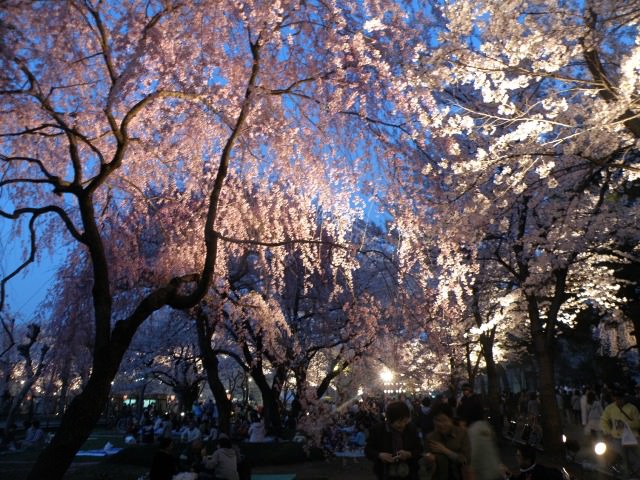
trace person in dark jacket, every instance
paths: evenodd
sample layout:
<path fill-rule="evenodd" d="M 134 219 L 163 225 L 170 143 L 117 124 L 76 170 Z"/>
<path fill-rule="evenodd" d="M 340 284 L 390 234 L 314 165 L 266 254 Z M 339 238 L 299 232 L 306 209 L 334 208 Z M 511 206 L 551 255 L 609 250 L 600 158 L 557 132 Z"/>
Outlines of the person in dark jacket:
<path fill-rule="evenodd" d="M 484 411 L 481 397 L 474 393 L 472 386 L 468 383 L 464 383 L 461 387 L 462 391 L 462 396 L 456 410 L 457 417 L 462 421 L 464 421 L 465 426 L 469 426 L 476 421 L 484 418 Z"/>
<path fill-rule="evenodd" d="M 558 469 L 541 465 L 536 462 L 536 450 L 532 447 L 528 445 L 523 445 L 516 448 L 516 457 L 518 461 L 520 470 L 520 474 L 516 476 L 508 477 L 512 480 L 563 480 L 563 476 L 560 470 Z"/>
<path fill-rule="evenodd" d="M 433 413 L 435 430 L 427 436 L 425 446 L 427 451 L 425 458 L 428 468 L 433 470 L 431 480 L 463 480 L 469 474 L 470 442 L 466 429 L 455 424 L 452 411 L 448 404 L 441 404 L 435 408 Z"/>
<path fill-rule="evenodd" d="M 419 424 L 423 439 L 425 439 L 434 429 L 433 415 L 432 402 L 431 398 L 427 396 L 422 400 L 419 411 Z"/>
<path fill-rule="evenodd" d="M 176 461 L 172 453 L 173 442 L 171 438 L 161 438 L 159 445 L 159 449 L 156 453 L 152 461 L 149 478 L 151 480 L 171 480 L 175 473 L 177 473 L 177 468 Z"/>
<path fill-rule="evenodd" d="M 370 431 L 365 448 L 365 456 L 373 462 L 374 472 L 378 480 L 393 480 L 397 479 L 418 480 L 419 461 L 422 451 L 422 444 L 417 430 L 411 422 L 411 414 L 407 404 L 397 401 L 389 403 L 385 413 L 386 421 L 373 426 Z"/>

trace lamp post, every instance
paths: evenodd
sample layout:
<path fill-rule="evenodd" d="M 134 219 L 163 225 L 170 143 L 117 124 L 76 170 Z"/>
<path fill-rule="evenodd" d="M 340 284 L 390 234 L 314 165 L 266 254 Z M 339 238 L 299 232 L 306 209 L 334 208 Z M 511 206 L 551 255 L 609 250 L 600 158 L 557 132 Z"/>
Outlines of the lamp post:
<path fill-rule="evenodd" d="M 386 367 L 384 367 L 382 371 L 380 373 L 380 378 L 383 384 L 383 390 L 384 394 L 391 393 L 392 393 L 391 389 L 389 388 L 392 381 L 393 381 L 395 374 L 390 370 Z"/>

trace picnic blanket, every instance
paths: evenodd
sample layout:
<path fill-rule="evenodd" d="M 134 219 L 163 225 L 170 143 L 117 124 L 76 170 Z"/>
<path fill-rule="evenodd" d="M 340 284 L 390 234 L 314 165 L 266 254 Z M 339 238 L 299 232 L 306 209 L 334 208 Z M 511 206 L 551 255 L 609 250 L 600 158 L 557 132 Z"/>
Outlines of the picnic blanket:
<path fill-rule="evenodd" d="M 112 455 L 122 450 L 122 448 L 113 447 L 113 445 L 108 441 L 102 449 L 88 450 L 81 450 L 77 452 L 76 456 L 102 457 Z"/>

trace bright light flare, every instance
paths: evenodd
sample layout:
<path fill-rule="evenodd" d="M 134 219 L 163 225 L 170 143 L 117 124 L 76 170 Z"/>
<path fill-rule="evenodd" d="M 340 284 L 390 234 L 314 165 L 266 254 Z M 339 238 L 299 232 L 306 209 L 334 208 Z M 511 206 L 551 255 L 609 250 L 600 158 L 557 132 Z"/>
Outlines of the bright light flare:
<path fill-rule="evenodd" d="M 381 380 L 385 383 L 389 383 L 393 380 L 394 376 L 394 373 L 387 368 L 385 368 L 380 372 L 380 376 Z"/>
<path fill-rule="evenodd" d="M 606 443 L 602 442 L 597 442 L 594 446 L 594 451 L 596 455 L 601 456 L 605 454 L 607 449 Z"/>

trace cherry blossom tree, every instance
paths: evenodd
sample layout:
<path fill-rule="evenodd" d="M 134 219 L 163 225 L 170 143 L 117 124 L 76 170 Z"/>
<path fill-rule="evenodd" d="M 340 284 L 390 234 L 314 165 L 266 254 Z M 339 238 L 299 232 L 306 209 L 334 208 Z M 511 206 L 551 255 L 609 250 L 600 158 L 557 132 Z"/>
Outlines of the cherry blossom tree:
<path fill-rule="evenodd" d="M 193 403 L 198 400 L 205 378 L 197 346 L 195 326 L 182 311 L 163 309 L 155 313 L 138 331 L 125 357 L 126 372 L 121 370 L 115 381 L 120 383 L 125 376 L 135 380 L 143 380 L 146 384 L 153 381 L 169 386 L 175 394 L 182 411 L 190 411 Z M 142 409 L 141 401 L 138 408 Z"/>
<path fill-rule="evenodd" d="M 491 262 L 514 291 L 507 298 L 518 305 L 508 322 L 526 322 L 539 367 L 545 446 L 553 451 L 560 451 L 559 417 L 554 396 L 553 353 L 557 322 L 572 322 L 578 310 L 595 307 L 615 316 L 620 314 L 620 304 L 612 293 L 619 287 L 606 262 L 611 259 L 604 251 L 638 236 L 635 201 L 624 193 L 637 183 L 639 124 L 637 116 L 638 86 L 637 2 L 539 2 L 534 5 L 524 2 L 460 2 L 439 6 L 440 27 L 429 48 L 418 52 L 406 75 L 413 90 L 421 93 L 415 104 L 416 114 L 428 132 L 427 140 L 442 157 L 420 156 L 402 186 L 420 193 L 429 215 L 412 234 L 405 234 L 405 252 L 418 252 L 407 264 L 430 265 L 429 249 L 422 247 L 424 232 L 442 231 L 437 262 L 442 304 L 453 295 L 463 304 L 466 290 L 471 296 L 474 285 L 467 273 L 478 276 L 477 263 L 463 261 L 470 250 L 481 263 Z M 403 217 L 416 218 L 415 205 L 405 204 Z"/>
<path fill-rule="evenodd" d="M 238 269 L 239 274 L 230 286 L 237 288 L 223 293 L 205 309 L 200 310 L 198 320 L 202 350 L 211 363 L 207 370 L 212 391 L 224 393 L 220 379 L 216 379 L 220 355 L 231 357 L 251 376 L 262 395 L 263 411 L 267 425 L 276 434 L 282 428 L 281 393 L 290 374 L 295 380 L 296 404 L 303 406 L 322 397 L 333 379 L 340 375 L 367 350 L 375 338 L 378 319 L 375 300 L 365 295 L 357 296 L 347 290 L 340 293 L 333 285 L 336 281 L 332 273 L 324 268 L 303 282 L 306 275 L 300 269 L 303 265 L 290 257 L 285 273 L 287 286 L 281 295 L 273 286 L 282 280 L 265 274 L 256 266 L 248 270 Z M 225 409 L 220 408 L 222 429 Z M 294 415 L 299 414 L 299 409 L 294 409 Z M 246 255 L 240 264 L 247 261 Z"/>
<path fill-rule="evenodd" d="M 298 232 L 284 232 L 273 219 L 286 211 L 287 192 L 302 191 L 325 212 L 325 226 L 339 242 L 363 208 L 354 192 L 376 175 L 367 165 L 373 157 L 386 162 L 396 145 L 380 140 L 385 130 L 402 130 L 388 97 L 390 81 L 417 36 L 407 35 L 409 29 L 423 27 L 399 5 L 343 1 L 230 2 L 204 1 L 191 4 L 168 1 L 114 3 L 71 1 L 5 4 L 1 21 L 0 74 L 2 105 L 2 195 L 8 199 L 0 215 L 11 224 L 17 239 L 25 239 L 25 262 L 2 279 L 1 287 L 34 260 L 47 256 L 46 245 L 77 241 L 90 260 L 93 336 L 91 373 L 82 392 L 72 400 L 55 437 L 36 462 L 29 478 L 60 478 L 96 422 L 107 401 L 110 384 L 138 327 L 155 311 L 166 306 L 183 309 L 195 306 L 209 291 L 215 274 L 224 277 L 227 256 L 236 254 L 235 240 L 251 239 L 265 243 L 298 239 Z M 391 33 L 385 33 L 387 51 L 397 53 L 393 63 L 381 63 L 364 32 L 375 34 L 383 11 Z M 260 211 L 236 184 L 269 193 L 280 208 Z M 114 294 L 131 288 L 125 308 L 116 310 Z M 358 171 L 370 172 L 364 180 L 351 174 Z M 349 250 L 341 253 L 348 272 Z"/>

